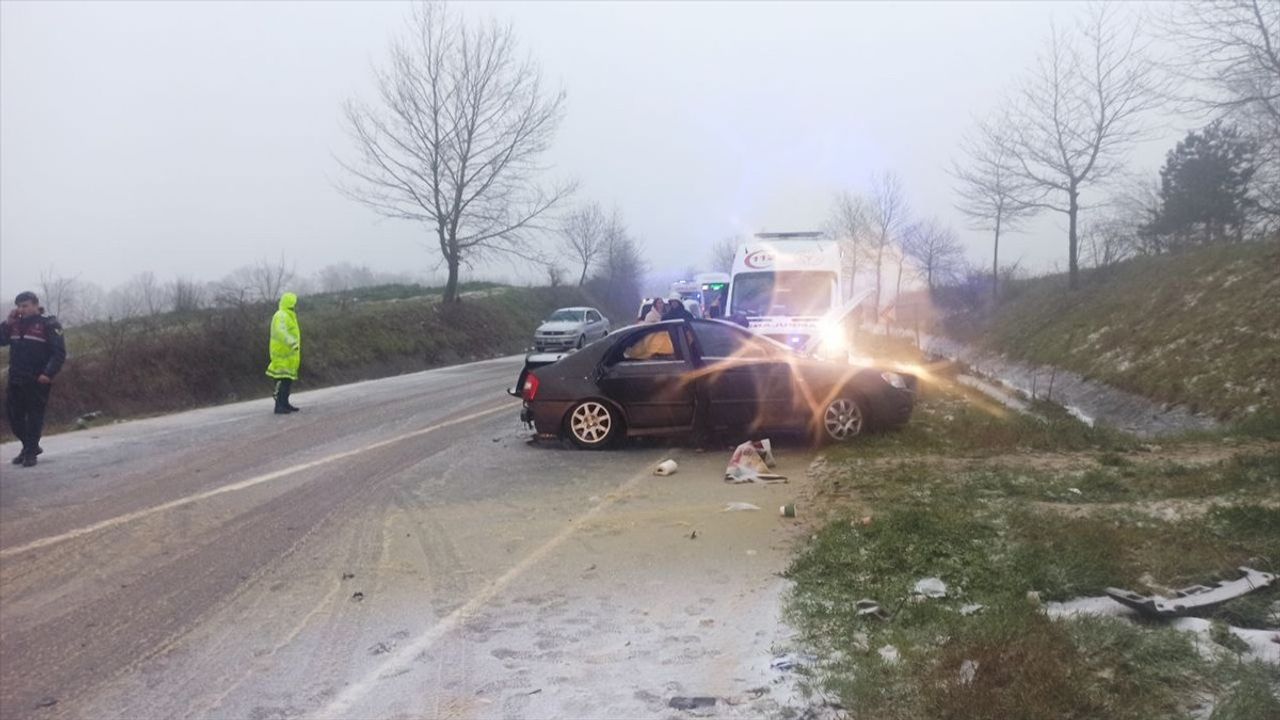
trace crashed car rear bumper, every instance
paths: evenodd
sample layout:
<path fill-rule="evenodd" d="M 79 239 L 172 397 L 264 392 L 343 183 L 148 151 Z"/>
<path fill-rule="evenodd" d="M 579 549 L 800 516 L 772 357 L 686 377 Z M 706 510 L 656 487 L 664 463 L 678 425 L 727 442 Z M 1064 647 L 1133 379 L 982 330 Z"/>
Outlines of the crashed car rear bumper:
<path fill-rule="evenodd" d="M 549 401 L 537 401 L 532 403 L 526 402 L 522 408 L 521 417 L 522 422 L 533 427 L 537 436 L 542 439 L 555 439 L 560 437 L 564 418 L 570 407 L 571 402 Z"/>

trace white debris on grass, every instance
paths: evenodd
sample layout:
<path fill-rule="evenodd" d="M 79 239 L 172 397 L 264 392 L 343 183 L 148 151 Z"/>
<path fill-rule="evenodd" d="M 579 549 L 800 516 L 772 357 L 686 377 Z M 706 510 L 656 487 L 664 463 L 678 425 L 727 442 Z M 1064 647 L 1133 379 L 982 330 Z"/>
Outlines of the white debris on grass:
<path fill-rule="evenodd" d="M 891 665 L 897 664 L 900 658 L 900 654 L 897 648 L 891 645 L 886 645 L 878 649 L 878 653 L 885 663 Z"/>
<path fill-rule="evenodd" d="M 914 587 L 914 594 L 921 595 L 931 598 L 938 598 L 945 597 L 947 593 L 947 586 L 941 579 L 934 577 L 928 577 L 918 580 Z"/>
<path fill-rule="evenodd" d="M 1045 604 L 1045 611 L 1052 619 L 1087 616 L 1120 618 L 1130 620 L 1139 618 L 1139 614 L 1134 610 L 1105 596 L 1076 598 L 1062 602 L 1050 602 Z M 1280 632 L 1274 629 L 1260 630 L 1227 626 L 1228 631 L 1248 645 L 1250 649 L 1242 654 L 1245 659 L 1280 665 Z M 1155 623 L 1157 627 L 1161 625 L 1175 629 L 1196 634 L 1201 641 L 1198 646 L 1202 652 L 1211 655 L 1219 652 L 1210 635 L 1212 624 L 1208 619 L 1190 617 L 1179 617 Z"/>
<path fill-rule="evenodd" d="M 753 504 L 745 502 L 728 502 L 720 512 L 757 511 L 759 511 L 761 508 Z"/>

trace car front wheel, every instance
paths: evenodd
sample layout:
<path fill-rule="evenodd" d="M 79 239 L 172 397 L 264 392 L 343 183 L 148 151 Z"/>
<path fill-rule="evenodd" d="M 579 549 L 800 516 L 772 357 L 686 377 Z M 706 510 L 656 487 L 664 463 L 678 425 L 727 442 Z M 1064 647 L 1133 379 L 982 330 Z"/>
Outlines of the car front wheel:
<path fill-rule="evenodd" d="M 611 444 L 620 431 L 618 413 L 607 404 L 594 400 L 587 400 L 578 403 L 571 409 L 567 419 L 567 428 L 570 439 L 579 447 L 585 449 L 601 449 Z"/>
<path fill-rule="evenodd" d="M 841 394 L 828 401 L 817 419 L 816 434 L 820 442 L 845 442 L 863 433 L 866 425 L 866 416 L 860 401 L 849 395 Z"/>

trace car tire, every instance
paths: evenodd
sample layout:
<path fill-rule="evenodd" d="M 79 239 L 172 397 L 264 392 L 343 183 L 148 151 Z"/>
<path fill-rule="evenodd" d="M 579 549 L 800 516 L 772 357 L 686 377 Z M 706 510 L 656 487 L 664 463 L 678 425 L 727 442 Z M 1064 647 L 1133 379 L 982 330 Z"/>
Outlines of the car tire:
<path fill-rule="evenodd" d="M 586 338 L 585 334 L 579 336 L 576 346 L 577 349 L 582 349 L 586 343 Z"/>
<path fill-rule="evenodd" d="M 867 430 L 868 422 L 865 402 L 850 392 L 841 392 L 828 399 L 814 420 L 814 439 L 820 444 L 847 442 L 861 435 Z"/>
<path fill-rule="evenodd" d="M 565 433 L 570 441 L 576 446 L 583 449 L 594 450 L 602 449 L 612 445 L 621 433 L 621 415 L 612 405 L 600 400 L 591 399 L 578 402 L 569 410 L 565 422 Z"/>

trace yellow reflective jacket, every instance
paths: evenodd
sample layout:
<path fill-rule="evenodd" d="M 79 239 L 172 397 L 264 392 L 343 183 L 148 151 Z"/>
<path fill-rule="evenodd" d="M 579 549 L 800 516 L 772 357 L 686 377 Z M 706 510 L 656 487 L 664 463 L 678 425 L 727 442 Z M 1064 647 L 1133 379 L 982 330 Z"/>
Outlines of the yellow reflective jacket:
<path fill-rule="evenodd" d="M 286 292 L 281 297 L 278 310 L 274 315 L 271 323 L 270 342 L 270 363 L 266 373 L 270 377 L 276 379 L 297 379 L 301 354 L 301 336 L 295 310 L 298 296 L 291 292 Z"/>

